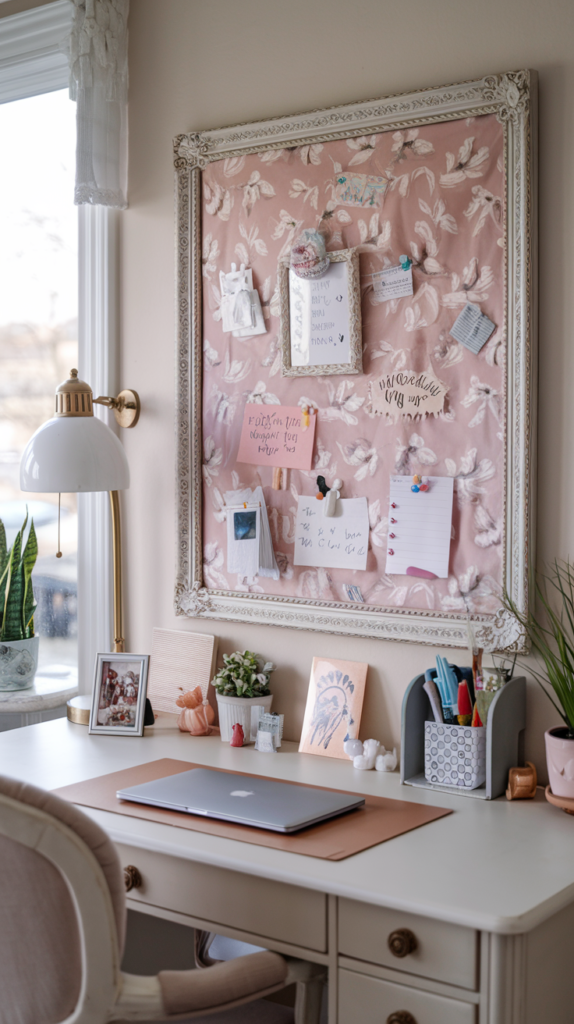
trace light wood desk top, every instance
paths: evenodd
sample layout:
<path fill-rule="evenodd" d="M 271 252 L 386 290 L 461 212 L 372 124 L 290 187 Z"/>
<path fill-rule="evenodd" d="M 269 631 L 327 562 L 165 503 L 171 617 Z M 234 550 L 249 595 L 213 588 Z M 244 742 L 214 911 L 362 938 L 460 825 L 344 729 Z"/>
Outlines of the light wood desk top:
<path fill-rule="evenodd" d="M 529 931 L 574 900 L 574 819 L 547 804 L 540 790 L 535 801 L 481 801 L 400 786 L 398 773 L 359 772 L 349 762 L 298 754 L 296 744 L 286 743 L 276 755 L 259 754 L 253 747 L 231 748 L 216 737 L 193 737 L 178 732 L 146 730 L 145 738 L 90 736 L 85 728 L 62 719 L 0 734 L 0 772 L 50 789 L 165 757 L 288 780 L 451 808 L 456 813 L 340 862 L 320 860 L 118 815 L 83 808 L 116 842 L 370 903 L 492 932 L 515 934 Z"/>

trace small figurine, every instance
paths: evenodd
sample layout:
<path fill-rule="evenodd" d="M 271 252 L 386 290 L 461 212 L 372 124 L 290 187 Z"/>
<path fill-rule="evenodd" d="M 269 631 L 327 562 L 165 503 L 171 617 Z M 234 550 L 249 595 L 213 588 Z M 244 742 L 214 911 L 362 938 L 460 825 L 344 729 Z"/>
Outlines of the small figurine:
<path fill-rule="evenodd" d="M 244 744 L 244 734 L 243 727 L 238 722 L 232 726 L 232 737 L 230 741 L 230 746 L 235 747 L 242 747 Z"/>
<path fill-rule="evenodd" d="M 213 709 L 208 700 L 204 699 L 202 689 L 198 684 L 194 690 L 188 691 L 178 696 L 175 702 L 177 706 L 183 709 L 178 717 L 178 726 L 181 732 L 185 731 L 195 735 L 210 735 L 212 731 L 211 727 L 215 717 Z"/>
<path fill-rule="evenodd" d="M 393 751 L 386 751 L 384 747 L 382 747 L 382 752 L 376 757 L 375 768 L 378 771 L 393 771 L 396 769 L 398 760 L 397 755 L 396 748 L 393 748 Z"/>
<path fill-rule="evenodd" d="M 360 770 L 370 770 L 374 768 L 378 771 L 395 771 L 398 761 L 396 748 L 388 752 L 380 742 L 373 739 L 366 740 L 363 744 L 359 739 L 349 739 L 344 742 L 343 749 L 353 762 L 353 767 Z"/>

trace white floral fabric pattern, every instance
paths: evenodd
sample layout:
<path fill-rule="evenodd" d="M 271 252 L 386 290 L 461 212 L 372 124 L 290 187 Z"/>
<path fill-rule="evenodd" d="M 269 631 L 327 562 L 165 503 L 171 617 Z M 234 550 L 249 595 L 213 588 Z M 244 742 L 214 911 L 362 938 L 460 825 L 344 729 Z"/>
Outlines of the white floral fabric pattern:
<path fill-rule="evenodd" d="M 503 131 L 494 114 L 411 129 L 230 158 L 209 164 L 202 173 L 203 219 L 203 532 L 205 581 L 209 588 L 349 603 L 348 587 L 358 588 L 366 605 L 464 613 L 496 610 L 502 574 L 504 452 L 506 422 L 504 284 L 504 195 Z M 328 251 L 359 246 L 362 296 L 363 375 L 284 379 L 280 373 L 278 263 L 304 228 L 318 228 L 325 236 Z M 386 575 L 389 476 L 418 473 L 454 477 L 455 485 L 449 579 L 430 581 Z M 336 476 L 343 480 L 342 497 L 367 497 L 371 533 L 366 572 L 293 566 L 297 496 L 315 494 L 318 473 L 331 485 Z M 272 469 L 235 463 L 245 404 L 308 406 L 318 415 L 313 471 L 289 471 L 285 489 L 271 490 Z M 223 494 L 228 490 L 263 485 L 280 579 L 240 579 L 226 572 L 226 531 Z M 448 387 L 444 412 L 437 417 L 388 421 L 372 413 L 368 383 L 385 373 L 403 369 L 435 374 Z M 222 331 L 218 273 L 231 270 L 231 262 L 246 262 L 260 295 L 267 334 L 238 338 Z M 366 175 L 386 176 L 389 184 L 381 206 L 366 209 L 337 205 L 336 176 L 349 168 Z M 497 328 L 478 356 L 451 339 L 450 329 L 467 301 L 478 305 Z M 403 253 L 412 259 L 414 295 L 384 303 L 376 302 L 371 274 L 398 262 Z"/>

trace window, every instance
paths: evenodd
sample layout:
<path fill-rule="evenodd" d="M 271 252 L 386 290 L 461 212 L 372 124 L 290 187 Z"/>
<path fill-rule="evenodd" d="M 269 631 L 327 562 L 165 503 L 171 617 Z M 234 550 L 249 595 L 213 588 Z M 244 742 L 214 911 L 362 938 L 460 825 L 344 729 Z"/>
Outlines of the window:
<path fill-rule="evenodd" d="M 73 204 L 75 157 L 75 106 L 64 89 L 0 105 L 0 134 L 6 156 L 0 163 L 0 409 L 0 512 L 10 545 L 24 519 L 27 506 L 38 536 L 39 552 L 33 579 L 36 598 L 35 630 L 41 637 L 39 667 L 77 666 L 77 495 L 62 495 L 61 536 L 62 558 L 56 558 L 58 538 L 58 495 L 23 494 L 19 487 L 19 462 L 23 450 L 32 433 L 54 413 L 54 390 L 78 362 L 78 210 Z"/>
<path fill-rule="evenodd" d="M 78 260 L 65 287 L 70 292 L 72 278 L 79 278 L 78 323 L 77 333 L 72 327 L 73 316 L 65 313 L 63 301 L 54 305 L 54 318 L 64 331 L 59 350 L 62 360 L 53 376 L 62 381 L 73 364 L 78 366 L 81 377 L 89 382 L 96 394 L 114 394 L 118 392 L 115 356 L 115 260 L 117 229 L 117 211 L 99 207 L 83 206 L 75 210 L 73 203 L 73 184 L 68 185 L 70 216 L 79 216 Z M 73 120 L 76 106 L 67 99 L 69 68 L 62 46 L 70 30 L 74 6 L 67 0 L 60 0 L 19 14 L 3 17 L 0 3 L 0 105 L 24 110 L 15 101 L 30 101 L 31 97 L 64 105 Z M 77 495 L 78 521 L 77 576 L 77 657 L 80 693 L 91 691 L 95 652 L 110 650 L 112 610 L 111 544 L 108 499 L 106 494 Z M 18 482 L 17 432 L 11 420 L 8 425 L 13 440 L 0 433 L 0 450 L 12 452 L 11 463 L 5 462 L 0 469 L 0 502 L 7 493 L 7 480 Z M 75 496 L 63 495 L 62 546 L 64 558 L 72 559 L 71 537 L 75 514 Z M 33 182 L 43 173 L 44 155 L 34 134 L 27 135 L 22 150 L 34 171 Z M 51 617 L 53 630 L 56 620 L 73 616 L 73 594 L 54 591 Z M 50 397 L 44 419 L 53 412 L 53 381 L 42 383 L 42 395 Z M 62 636 L 52 645 L 55 657 L 64 658 Z M 24 347 L 17 356 L 18 373 L 24 373 Z M 69 361 L 73 343 L 77 343 L 77 360 Z M 108 410 L 98 409 L 96 414 L 109 422 Z M 7 146 L 4 137 L 2 143 L 3 163 L 7 161 Z M 62 158 L 70 174 L 75 161 Z M 37 425 L 36 418 L 29 426 L 28 437 Z M 50 558 L 53 550 L 50 539 L 46 549 Z M 34 209 L 31 194 L 26 209 Z M 75 627 L 68 625 L 70 641 Z M 5 500 L 17 500 L 13 493 Z"/>

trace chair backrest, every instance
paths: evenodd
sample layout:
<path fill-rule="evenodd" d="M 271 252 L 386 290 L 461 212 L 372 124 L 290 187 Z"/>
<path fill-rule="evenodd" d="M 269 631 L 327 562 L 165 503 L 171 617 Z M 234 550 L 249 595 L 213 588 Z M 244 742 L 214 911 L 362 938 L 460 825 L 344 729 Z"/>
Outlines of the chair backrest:
<path fill-rule="evenodd" d="M 126 922 L 124 879 L 116 851 L 107 834 L 78 809 L 46 791 L 0 775 L 0 1024 L 75 1024 L 98 1024 L 105 1019 L 117 993 Z"/>

